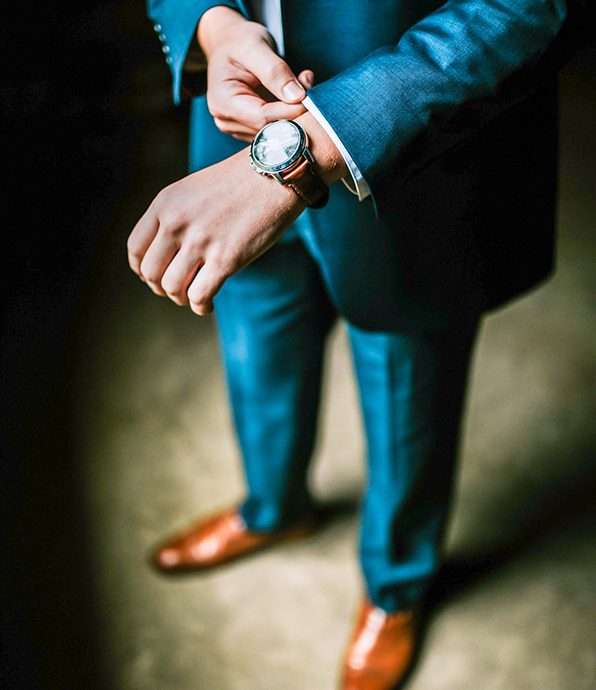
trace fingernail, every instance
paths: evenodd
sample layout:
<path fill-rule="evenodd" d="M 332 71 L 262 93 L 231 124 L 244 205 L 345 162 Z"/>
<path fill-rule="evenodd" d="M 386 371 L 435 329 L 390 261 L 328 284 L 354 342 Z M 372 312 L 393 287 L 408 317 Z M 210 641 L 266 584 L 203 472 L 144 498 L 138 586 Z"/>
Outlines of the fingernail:
<path fill-rule="evenodd" d="M 306 74 L 304 77 L 305 81 L 310 88 L 313 84 L 313 75 L 311 74 Z"/>
<path fill-rule="evenodd" d="M 293 100 L 304 97 L 304 92 L 302 88 L 298 83 L 294 81 L 290 81 L 283 87 L 282 92 L 285 98 L 289 100 Z"/>

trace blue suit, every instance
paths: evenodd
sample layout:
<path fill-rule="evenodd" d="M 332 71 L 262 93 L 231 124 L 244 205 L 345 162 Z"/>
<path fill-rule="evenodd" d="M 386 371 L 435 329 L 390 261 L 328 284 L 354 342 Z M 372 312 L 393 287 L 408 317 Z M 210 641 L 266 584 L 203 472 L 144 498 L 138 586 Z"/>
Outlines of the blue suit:
<path fill-rule="evenodd" d="M 326 335 L 337 314 L 347 320 L 368 443 L 368 478 L 360 536 L 360 554 L 369 598 L 388 611 L 404 607 L 422 595 L 437 567 L 452 489 L 456 443 L 467 370 L 480 315 L 533 286 L 552 271 L 556 173 L 556 76 L 551 52 L 568 14 L 564 0 L 366 0 L 282 0 L 286 60 L 295 71 L 312 68 L 317 83 L 308 93 L 338 135 L 372 190 L 371 198 L 360 203 L 340 184 L 333 185 L 326 208 L 306 211 L 270 252 L 226 282 L 215 302 L 235 422 L 249 491 L 241 512 L 251 529 L 268 529 L 290 523 L 311 507 L 307 475 L 316 426 L 322 357 Z M 148 6 L 172 68 L 175 100 L 192 95 L 190 167 L 199 170 L 246 146 L 217 130 L 206 108 L 204 74 L 187 74 L 183 68 L 201 15 L 213 5 L 227 5 L 251 17 L 250 3 L 239 0 L 153 0 Z"/>

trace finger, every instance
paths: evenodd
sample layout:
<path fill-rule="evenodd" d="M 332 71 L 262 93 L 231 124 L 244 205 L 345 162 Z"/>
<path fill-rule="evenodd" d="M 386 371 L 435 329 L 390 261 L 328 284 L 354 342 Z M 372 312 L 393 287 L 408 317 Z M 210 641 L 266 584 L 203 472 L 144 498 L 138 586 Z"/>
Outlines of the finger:
<path fill-rule="evenodd" d="M 241 64 L 248 70 L 277 98 L 288 103 L 296 103 L 302 100 L 306 94 L 304 88 L 297 80 L 295 75 L 285 61 L 275 53 L 267 42 L 261 41 L 248 53 L 238 57 Z"/>
<path fill-rule="evenodd" d="M 196 253 L 189 250 L 183 247 L 176 255 L 169 265 L 162 277 L 161 284 L 168 297 L 176 304 L 180 306 L 185 306 L 189 304 L 187 293 L 189 287 L 203 263 L 202 259 L 198 257 Z"/>
<path fill-rule="evenodd" d="M 214 117 L 214 121 L 219 130 L 225 134 L 236 135 L 243 135 L 249 137 L 254 137 L 258 130 L 250 126 L 238 121 L 230 119 L 227 117 Z"/>
<path fill-rule="evenodd" d="M 241 134 L 255 134 L 267 124 L 280 119 L 294 119 L 305 112 L 303 104 L 287 104 L 281 101 L 266 102 L 257 95 L 241 95 L 229 99 L 225 119 L 220 117 L 222 124 L 227 120 L 226 129 L 236 131 Z"/>
<path fill-rule="evenodd" d="M 264 103 L 261 108 L 261 120 L 264 124 L 262 126 L 268 123 L 283 119 L 291 120 L 295 119 L 307 111 L 303 104 L 291 105 L 277 101 L 276 102 Z"/>
<path fill-rule="evenodd" d="M 216 264 L 214 261 L 208 261 L 200 270 L 188 289 L 188 296 L 191 310 L 198 315 L 202 316 L 208 314 L 213 310 L 213 299 L 223 284 L 227 276 Z"/>
<path fill-rule="evenodd" d="M 312 70 L 304 70 L 299 73 L 297 78 L 303 87 L 307 90 L 313 86 L 314 82 L 314 74 Z"/>
<path fill-rule="evenodd" d="M 158 233 L 146 252 L 140 266 L 140 271 L 145 281 L 154 293 L 160 296 L 166 296 L 166 292 L 162 289 L 161 280 L 163 275 L 167 268 L 179 249 L 179 245 L 169 236 L 164 233 Z"/>
<path fill-rule="evenodd" d="M 214 103 L 214 120 L 220 131 L 229 134 L 233 132 L 242 135 L 254 135 L 268 123 L 280 119 L 294 119 L 305 112 L 305 108 L 300 104 L 289 104 L 279 101 L 266 102 L 263 98 L 253 92 L 237 93 L 235 84 L 230 83 L 213 97 Z M 216 105 L 218 101 L 222 101 L 220 105 Z M 221 104 L 225 103 L 225 108 Z"/>
<path fill-rule="evenodd" d="M 150 207 L 146 213 L 140 218 L 130 234 L 127 243 L 127 248 L 128 260 L 130 268 L 142 279 L 140 268 L 141 263 L 146 252 L 158 231 L 159 225 L 157 217 Z"/>
<path fill-rule="evenodd" d="M 234 123 L 241 128 L 246 128 L 254 132 L 260 129 L 261 108 L 266 101 L 254 92 L 235 82 L 228 82 L 219 86 L 211 96 L 210 111 L 219 129 L 228 133 L 230 129 L 229 124 Z"/>
<path fill-rule="evenodd" d="M 254 136 L 247 135 L 237 134 L 232 133 L 231 136 L 235 139 L 246 142 L 250 143 L 254 140 Z"/>

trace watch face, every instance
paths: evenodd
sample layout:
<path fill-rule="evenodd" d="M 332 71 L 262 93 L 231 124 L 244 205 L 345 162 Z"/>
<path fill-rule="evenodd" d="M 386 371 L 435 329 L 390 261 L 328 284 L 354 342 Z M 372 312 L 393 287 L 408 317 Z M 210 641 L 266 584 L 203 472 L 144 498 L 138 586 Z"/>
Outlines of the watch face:
<path fill-rule="evenodd" d="M 252 145 L 251 152 L 254 161 L 263 171 L 272 172 L 283 170 L 296 160 L 304 148 L 305 138 L 302 128 L 292 122 L 285 120 L 281 120 L 268 125 L 259 132 Z"/>

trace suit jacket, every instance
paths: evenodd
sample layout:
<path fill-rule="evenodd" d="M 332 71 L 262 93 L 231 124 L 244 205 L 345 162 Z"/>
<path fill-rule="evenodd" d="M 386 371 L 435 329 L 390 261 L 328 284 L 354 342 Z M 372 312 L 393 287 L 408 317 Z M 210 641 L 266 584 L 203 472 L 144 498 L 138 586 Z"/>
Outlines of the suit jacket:
<path fill-rule="evenodd" d="M 411 0 L 281 0 L 286 58 L 293 70 L 314 69 L 316 84 L 308 93 L 343 142 L 371 188 L 371 199 L 360 202 L 340 184 L 333 185 L 328 206 L 321 210 L 307 210 L 299 220 L 300 229 L 320 267 L 331 296 L 340 313 L 361 328 L 376 330 L 425 329 L 441 328 L 465 314 L 495 308 L 544 279 L 552 270 L 557 165 L 556 70 L 566 49 L 558 43 L 569 14 L 569 3 L 561 0 Z M 204 74 L 185 71 L 199 18 L 213 5 L 229 5 L 251 18 L 250 4 L 244 0 L 150 0 L 148 4 L 172 71 L 175 101 L 194 93 L 191 114 L 191 166 L 194 170 L 216 162 L 246 146 L 217 130 L 206 108 Z"/>

